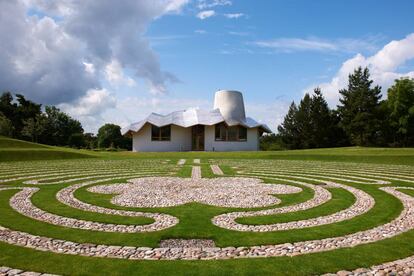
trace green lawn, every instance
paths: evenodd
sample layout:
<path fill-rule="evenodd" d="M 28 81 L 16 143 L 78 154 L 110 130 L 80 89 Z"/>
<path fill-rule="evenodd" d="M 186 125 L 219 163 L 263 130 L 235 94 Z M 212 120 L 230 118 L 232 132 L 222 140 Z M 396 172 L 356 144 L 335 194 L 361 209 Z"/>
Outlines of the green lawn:
<path fill-rule="evenodd" d="M 302 150 L 271 151 L 253 152 L 191 152 L 141 153 L 136 153 L 124 151 L 118 152 L 93 151 L 47 146 L 8 138 L 0 136 L 0 161 L 50 160 L 59 159 L 91 158 L 116 159 L 172 159 L 177 160 L 182 158 L 223 159 L 261 159 L 294 160 L 335 161 L 386 164 L 414 165 L 414 148 L 386 148 L 354 147 Z"/>
<path fill-rule="evenodd" d="M 37 235 L 76 242 L 128 246 L 157 247 L 161 239 L 176 238 L 190 239 L 194 238 L 213 239 L 218 247 L 265 245 L 337 237 L 373 228 L 396 219 L 403 209 L 402 203 L 395 197 L 379 189 L 383 185 L 359 184 L 353 176 L 370 178 L 369 174 L 378 174 L 377 179 L 390 180 L 393 186 L 414 187 L 414 149 L 362 148 L 357 147 L 273 152 L 248 152 L 210 153 L 201 152 L 165 153 L 96 152 L 47 146 L 0 137 L 0 181 L 7 179 L 0 187 L 33 187 L 22 182 L 31 178 L 46 181 L 71 180 L 71 182 L 51 185 L 35 185 L 41 189 L 32 196 L 32 203 L 42 210 L 65 217 L 111 224 L 143 225 L 154 221 L 145 217 L 129 217 L 89 212 L 70 207 L 56 200 L 56 193 L 63 188 L 86 181 L 99 180 L 112 176 L 119 177 L 77 189 L 74 195 L 77 199 L 90 204 L 114 209 L 165 213 L 176 217 L 181 221 L 173 227 L 160 231 L 144 233 L 113 233 L 84 230 L 53 225 L 35 220 L 18 213 L 9 206 L 9 199 L 20 190 L 0 190 L 0 226 Z M 257 258 L 201 261 L 144 261 L 85 257 L 44 252 L 0 242 L 0 265 L 41 272 L 68 275 L 130 275 L 166 274 L 171 275 L 227 275 L 232 274 L 255 275 L 263 274 L 312 275 L 369 266 L 414 255 L 414 230 L 397 236 L 369 244 L 326 252 L 300 255 L 292 257 Z M 201 204 L 195 202 L 167 208 L 131 208 L 118 206 L 111 203 L 113 195 L 93 193 L 87 190 L 90 186 L 112 183 L 124 183 L 130 178 L 148 176 L 165 176 L 190 177 L 194 158 L 201 158 L 202 176 L 206 178 L 217 177 L 210 169 L 210 164 L 218 164 L 223 171 L 225 177 L 242 175 L 261 178 L 264 182 L 292 185 L 302 188 L 302 192 L 277 196 L 281 201 L 280 205 L 264 208 L 226 208 Z M 318 185 L 327 180 L 332 172 L 337 174 L 337 182 L 365 191 L 375 199 L 375 206 L 364 214 L 341 222 L 302 229 L 270 232 L 237 232 L 218 227 L 211 223 L 212 218 L 220 214 L 237 211 L 259 210 L 303 203 L 315 197 L 312 189 L 299 183 Z M 239 223 L 256 225 L 278 223 L 308 219 L 333 214 L 349 207 L 357 200 L 348 190 L 338 188 L 328 188 L 333 198 L 324 204 L 303 211 L 265 216 L 260 216 L 236 219 Z M 181 158 L 187 159 L 186 165 L 178 166 L 177 162 Z M 400 189 L 408 195 L 414 197 L 414 190 Z M 386 179 L 388 175 L 402 180 Z M 91 176 L 86 180 L 76 178 Z"/>

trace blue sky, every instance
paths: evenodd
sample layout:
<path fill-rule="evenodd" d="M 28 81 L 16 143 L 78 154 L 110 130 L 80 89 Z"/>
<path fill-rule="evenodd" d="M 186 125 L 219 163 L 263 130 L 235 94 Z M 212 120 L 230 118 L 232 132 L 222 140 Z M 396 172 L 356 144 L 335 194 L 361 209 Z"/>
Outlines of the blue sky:
<path fill-rule="evenodd" d="M 246 101 L 266 102 L 281 98 L 289 101 L 301 99 L 304 89 L 313 84 L 332 78 L 344 61 L 358 53 L 369 55 L 377 51 L 391 40 L 400 40 L 413 31 L 414 21 L 412 14 L 414 7 L 414 1 L 399 1 L 399 5 L 392 1 L 339 1 L 232 1 L 232 5 L 217 6 L 213 9 L 218 15 L 202 20 L 193 15 L 199 11 L 189 6 L 180 16 L 173 15 L 164 17 L 151 24 L 147 34 L 159 56 L 163 68 L 175 73 L 182 82 L 173 86 L 171 90 L 178 95 L 211 98 L 212 92 L 222 88 L 238 89 L 244 92 Z M 366 47 L 358 45 L 348 50 L 336 50 L 288 49 L 259 48 L 255 43 L 259 41 L 270 41 L 281 38 L 292 39 L 296 38 L 332 42 L 343 39 L 354 40 L 354 44 L 367 43 Z M 228 13 L 241 13 L 245 15 L 237 19 L 228 19 L 223 15 Z M 197 30 L 205 31 L 205 34 L 196 34 Z"/>
<path fill-rule="evenodd" d="M 405 76 L 414 77 L 414 1 L 383 1 L 363 0 L 333 1 L 323 0 L 308 1 L 186 0 L 123 1 L 119 2 L 104 0 L 98 3 L 91 1 L 64 0 L 60 1 L 22 0 L 20 6 L 6 7 L 18 16 L 20 10 L 25 10 L 26 28 L 34 31 L 15 35 L 15 40 L 31 42 L 33 61 L 29 61 L 17 50 L 12 62 L 18 66 L 14 75 L 0 83 L 8 89 L 17 89 L 32 98 L 57 105 L 81 121 L 87 131 L 95 131 L 103 122 L 113 122 L 123 126 L 142 119 L 150 112 L 166 113 L 190 107 L 211 108 L 214 92 L 219 89 L 235 89 L 243 92 L 248 115 L 269 125 L 274 131 L 283 118 L 291 101 L 299 101 L 305 92 L 311 92 L 314 87 L 320 86 L 332 108 L 338 102 L 338 90 L 346 85 L 347 76 L 356 66 L 368 66 L 376 83 L 384 87 L 384 93 L 395 78 Z M 22 82 L 21 70 L 27 73 L 29 67 L 34 74 L 63 76 L 61 80 L 40 87 L 37 93 L 28 79 L 26 86 L 15 84 Z M 48 68 L 33 67 L 38 60 L 47 61 Z M 46 51 L 32 42 L 54 46 Z M 5 19 L 8 26 L 14 26 L 14 21 Z M 44 34 L 56 32 L 53 39 Z M 73 79 L 67 78 L 67 72 L 73 72 Z M 62 87 L 77 85 L 63 91 Z"/>

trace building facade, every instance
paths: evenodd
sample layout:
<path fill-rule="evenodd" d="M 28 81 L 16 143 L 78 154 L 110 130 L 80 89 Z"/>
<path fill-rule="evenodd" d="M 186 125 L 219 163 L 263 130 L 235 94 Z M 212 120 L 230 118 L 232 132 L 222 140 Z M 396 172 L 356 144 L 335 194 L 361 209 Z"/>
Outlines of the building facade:
<path fill-rule="evenodd" d="M 261 124 L 252 119 L 245 116 L 245 111 L 243 97 L 241 93 L 237 91 L 220 90 L 215 93 L 214 110 L 190 109 L 171 113 L 167 115 L 162 115 L 154 113 L 150 114 L 147 118 L 124 129 L 122 134 L 131 136 L 133 145 L 132 150 L 138 152 L 156 152 L 179 151 L 254 151 L 259 149 L 259 138 L 264 132 L 271 133 L 270 129 L 264 124 Z"/>

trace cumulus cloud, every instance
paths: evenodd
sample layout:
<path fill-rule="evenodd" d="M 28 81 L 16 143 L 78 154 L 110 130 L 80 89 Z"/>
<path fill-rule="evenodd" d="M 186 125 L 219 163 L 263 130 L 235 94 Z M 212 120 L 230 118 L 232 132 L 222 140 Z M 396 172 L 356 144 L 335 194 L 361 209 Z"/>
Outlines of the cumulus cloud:
<path fill-rule="evenodd" d="M 330 82 L 316 84 L 304 90 L 307 92 L 311 91 L 315 86 L 319 86 L 330 104 L 334 105 L 338 103 L 339 95 L 339 90 L 345 88 L 348 82 L 348 75 L 354 71 L 354 69 L 360 66 L 369 68 L 374 83 L 382 86 L 383 94 L 395 79 L 403 77 L 414 77 L 414 71 L 400 72 L 401 67 L 408 61 L 414 59 L 414 32 L 403 39 L 391 41 L 373 55 L 366 57 L 361 54 L 357 54 L 344 62 L 339 70 Z"/>
<path fill-rule="evenodd" d="M 75 101 L 71 103 L 63 103 L 57 106 L 65 112 L 75 117 L 81 121 L 85 130 L 90 131 L 96 132 L 98 127 L 105 122 L 104 115 L 108 110 L 116 107 L 117 100 L 116 100 L 115 96 L 105 89 L 89 89 L 84 96 Z"/>
<path fill-rule="evenodd" d="M 228 14 L 224 14 L 224 16 L 230 19 L 237 19 L 241 17 L 246 16 L 242 13 L 226 13 Z"/>
<path fill-rule="evenodd" d="M 134 86 L 137 84 L 136 83 L 132 78 L 125 76 L 122 68 L 120 63 L 116 60 L 112 60 L 112 62 L 106 65 L 105 70 L 105 75 L 107 80 L 113 85 L 121 85 Z"/>
<path fill-rule="evenodd" d="M 79 99 L 75 102 L 70 104 L 66 103 L 61 104 L 58 106 L 65 111 L 71 114 L 76 114 L 79 116 L 94 116 L 98 114 L 103 110 L 110 108 L 115 107 L 116 100 L 114 95 L 110 94 L 106 89 L 92 89 L 87 91 L 86 95 Z"/>
<path fill-rule="evenodd" d="M 268 40 L 262 40 L 253 42 L 252 44 L 263 48 L 269 48 L 281 52 L 313 51 L 344 52 L 355 52 L 363 50 L 373 51 L 376 50 L 376 43 L 378 39 L 377 37 L 371 37 L 366 39 L 354 39 L 344 38 L 333 40 L 328 40 L 317 38 L 280 38 Z"/>
<path fill-rule="evenodd" d="M 167 13 L 177 13 L 189 0 L 168 0 L 146 1 L 127 0 L 120 3 L 108 0 L 97 1 L 89 0 L 63 0 L 59 1 L 39 0 L 21 0 L 17 1 L 0 1 L 0 42 L 0 88 L 25 94 L 29 98 L 47 104 L 56 104 L 75 101 L 86 94 L 91 89 L 101 89 L 102 75 L 106 75 L 116 59 L 119 73 L 126 69 L 132 72 L 134 78 L 141 78 L 147 81 L 152 94 L 166 93 L 168 83 L 178 80 L 173 74 L 161 70 L 157 55 L 151 48 L 144 34 L 149 24 L 154 20 Z"/>
<path fill-rule="evenodd" d="M 161 70 L 158 58 L 150 46 L 148 40 L 143 36 L 150 22 L 166 13 L 178 11 L 188 1 L 182 0 L 137 1 L 133 0 L 122 1 L 122 4 L 110 0 L 98 1 L 89 0 L 87 1 L 80 1 L 79 7 L 72 12 L 67 18 L 64 27 L 67 32 L 85 43 L 89 60 L 96 66 L 100 67 L 104 67 L 115 59 L 119 64 L 121 68 L 131 69 L 136 77 L 146 79 L 150 86 L 150 90 L 154 93 L 163 93 L 167 92 L 166 85 L 167 82 L 175 81 L 176 79 L 172 74 Z"/>
<path fill-rule="evenodd" d="M 205 10 L 200 12 L 195 16 L 197 17 L 202 20 L 203 20 L 210 17 L 214 16 L 216 14 L 214 10 Z"/>
<path fill-rule="evenodd" d="M 94 75 L 85 71 L 85 67 L 80 58 L 83 54 L 84 48 L 80 42 L 67 35 L 53 19 L 48 17 L 39 18 L 26 16 L 26 6 L 20 1 L 0 1 L 0 8 L 0 61 L 0 88 L 22 93 L 34 100 L 46 103 L 56 103 L 73 100 L 85 93 L 89 88 L 100 86 Z"/>

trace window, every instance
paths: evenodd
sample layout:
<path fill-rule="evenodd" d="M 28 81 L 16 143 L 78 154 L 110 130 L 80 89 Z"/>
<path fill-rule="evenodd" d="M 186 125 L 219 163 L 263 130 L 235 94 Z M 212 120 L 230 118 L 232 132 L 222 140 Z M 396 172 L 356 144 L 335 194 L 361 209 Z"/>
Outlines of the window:
<path fill-rule="evenodd" d="M 158 127 L 154 125 L 152 125 L 151 138 L 152 141 L 170 141 L 171 139 L 171 127 L 170 125 L 161 127 Z"/>
<path fill-rule="evenodd" d="M 247 139 L 247 128 L 246 128 L 242 126 L 228 126 L 224 123 L 220 123 L 215 126 L 215 140 L 218 141 L 246 141 Z"/>
<path fill-rule="evenodd" d="M 225 141 L 226 139 L 226 128 L 225 124 L 219 124 L 215 126 L 215 140 L 218 141 Z"/>
<path fill-rule="evenodd" d="M 239 140 L 246 141 L 247 139 L 247 128 L 243 127 L 239 127 Z"/>

